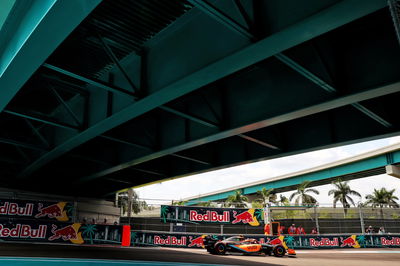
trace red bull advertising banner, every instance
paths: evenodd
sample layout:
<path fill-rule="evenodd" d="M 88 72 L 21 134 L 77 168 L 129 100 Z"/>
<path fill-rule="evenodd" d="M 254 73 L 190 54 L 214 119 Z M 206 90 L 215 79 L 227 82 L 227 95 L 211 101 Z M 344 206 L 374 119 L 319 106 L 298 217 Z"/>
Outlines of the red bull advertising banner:
<path fill-rule="evenodd" d="M 4 199 L 0 199 L 0 219 L 5 218 L 30 219 L 44 219 L 57 221 L 62 222 L 66 222 L 70 221 L 73 215 L 74 211 L 74 207 L 73 203 L 69 202 L 54 202 L 32 201 L 16 200 Z"/>
<path fill-rule="evenodd" d="M 160 217 L 161 217 L 161 221 L 165 223 L 170 222 L 178 222 L 199 224 L 202 223 L 225 224 L 244 224 L 254 226 L 259 226 L 264 223 L 264 213 L 263 209 L 243 209 L 221 208 L 194 207 L 186 206 L 174 206 L 162 205 Z"/>
<path fill-rule="evenodd" d="M 55 223 L 43 222 L 23 221 L 13 222 L 0 220 L 0 241 L 13 241 L 36 242 L 46 242 L 72 244 L 121 244 L 122 230 L 122 226 L 116 225 L 80 224 L 82 223 Z"/>
<path fill-rule="evenodd" d="M 361 248 L 400 247 L 400 234 L 394 235 L 325 235 L 324 236 L 312 235 L 293 236 L 285 235 L 276 236 L 254 235 L 243 235 L 247 238 L 257 239 L 261 243 L 274 244 L 281 244 L 290 248 L 299 249 L 315 249 L 338 248 Z M 206 235 L 194 234 L 180 234 L 176 233 L 172 234 L 167 233 L 145 232 L 132 232 L 131 237 L 131 244 L 137 246 L 165 246 L 172 247 L 195 248 L 203 248 L 203 240 Z M 233 236 L 234 235 L 212 235 L 213 239 L 220 240 Z"/>

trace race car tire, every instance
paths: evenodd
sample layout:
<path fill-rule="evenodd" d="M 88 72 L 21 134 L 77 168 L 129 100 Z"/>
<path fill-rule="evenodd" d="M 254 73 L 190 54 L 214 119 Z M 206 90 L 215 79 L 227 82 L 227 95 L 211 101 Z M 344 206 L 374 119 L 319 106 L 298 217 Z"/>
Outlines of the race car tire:
<path fill-rule="evenodd" d="M 269 248 L 264 248 L 263 251 L 264 254 L 270 256 L 272 255 L 272 249 L 268 247 Z"/>
<path fill-rule="evenodd" d="M 214 249 L 212 248 L 207 248 L 207 250 L 210 254 L 214 254 L 215 256 L 216 253 Z"/>
<path fill-rule="evenodd" d="M 226 252 L 226 246 L 223 244 L 221 243 L 216 245 L 214 251 L 215 249 L 216 254 L 220 255 L 224 255 Z"/>
<path fill-rule="evenodd" d="M 279 257 L 283 257 L 285 255 L 286 251 L 284 247 L 280 245 L 276 246 L 273 250 L 274 256 Z"/>

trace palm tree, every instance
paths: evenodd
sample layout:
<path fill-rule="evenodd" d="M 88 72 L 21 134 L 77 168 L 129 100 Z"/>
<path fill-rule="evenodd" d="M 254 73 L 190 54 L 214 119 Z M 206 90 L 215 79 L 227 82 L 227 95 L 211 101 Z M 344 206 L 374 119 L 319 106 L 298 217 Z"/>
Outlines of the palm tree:
<path fill-rule="evenodd" d="M 290 201 L 297 196 L 295 203 L 296 205 L 311 204 L 315 204 L 317 201 L 314 197 L 306 193 L 312 192 L 318 195 L 319 193 L 319 191 L 315 189 L 309 188 L 307 190 L 307 188 L 311 182 L 312 181 L 304 181 L 297 187 L 297 191 L 292 194 L 289 198 Z"/>
<path fill-rule="evenodd" d="M 86 224 L 81 227 L 83 231 L 82 234 L 82 236 L 90 239 L 91 244 L 93 244 L 93 237 L 95 236 L 95 232 L 97 231 L 96 225 L 94 224 Z"/>
<path fill-rule="evenodd" d="M 399 207 L 399 204 L 395 201 L 399 198 L 393 195 L 395 190 L 395 189 L 388 191 L 384 188 L 379 189 L 381 190 L 374 189 L 374 190 L 373 194 L 370 194 L 366 196 L 367 202 L 366 200 L 366 204 L 371 204 L 373 208 L 374 207 L 380 207 L 381 220 L 382 218 L 383 220 L 383 207 Z"/>
<path fill-rule="evenodd" d="M 207 201 L 205 202 L 201 202 L 197 204 L 198 206 L 209 207 L 214 207 L 214 203 L 210 202 L 212 201 Z"/>
<path fill-rule="evenodd" d="M 243 208 L 247 207 L 248 198 L 245 196 L 241 194 L 243 193 L 239 190 L 236 190 L 234 194 L 228 196 L 227 200 L 225 201 L 225 205 L 228 207 L 232 206 L 239 207 L 243 207 Z"/>
<path fill-rule="evenodd" d="M 350 195 L 354 195 L 360 197 L 361 197 L 360 193 L 356 192 L 358 191 L 351 190 L 350 186 L 348 185 L 348 181 L 343 182 L 343 181 L 339 179 L 335 181 L 332 184 L 335 188 L 329 191 L 328 194 L 329 196 L 333 194 L 333 207 L 336 208 L 336 205 L 338 201 L 343 205 L 344 211 L 344 216 L 348 215 L 347 214 L 348 208 L 350 208 L 350 203 L 355 206 L 356 206 L 353 200 L 350 196 Z"/>
<path fill-rule="evenodd" d="M 283 206 L 287 206 L 290 205 L 289 199 L 283 195 L 280 195 L 280 200 L 278 201 L 279 205 Z"/>
<path fill-rule="evenodd" d="M 139 201 L 139 197 L 137 193 L 133 190 L 132 191 L 132 196 L 131 201 L 129 201 L 129 193 L 123 193 L 119 194 L 120 199 L 119 200 L 120 203 L 124 213 L 128 212 L 129 208 L 129 202 L 132 202 L 131 203 L 131 208 L 132 212 L 136 214 L 140 212 L 141 211 L 143 206 L 143 202 L 141 201 Z M 145 200 L 144 203 L 145 204 L 146 204 Z"/>
<path fill-rule="evenodd" d="M 184 205 L 188 202 L 186 201 L 178 201 L 174 202 L 173 200 L 172 205 L 179 206 L 186 206 Z"/>
<path fill-rule="evenodd" d="M 161 208 L 161 218 L 162 218 L 164 223 L 166 223 L 168 215 L 168 214 L 170 211 L 170 210 L 169 206 L 165 205 L 162 205 Z"/>
<path fill-rule="evenodd" d="M 271 202 L 272 203 L 276 203 L 277 197 L 276 193 L 275 193 L 273 188 L 267 190 L 264 186 L 261 191 L 257 191 L 257 193 L 259 197 L 256 201 L 262 202 L 263 206 L 266 206 L 266 204 Z"/>
<path fill-rule="evenodd" d="M 264 206 L 259 200 L 255 200 L 251 202 L 251 204 L 252 208 L 257 209 L 264 208 Z"/>

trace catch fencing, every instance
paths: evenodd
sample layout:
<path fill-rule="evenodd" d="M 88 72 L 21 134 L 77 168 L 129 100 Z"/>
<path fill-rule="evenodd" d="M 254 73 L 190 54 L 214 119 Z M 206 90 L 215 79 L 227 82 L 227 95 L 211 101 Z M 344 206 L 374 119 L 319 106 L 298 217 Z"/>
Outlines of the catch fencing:
<path fill-rule="evenodd" d="M 305 230 L 306 234 L 310 234 L 313 228 L 316 228 L 320 235 L 337 234 L 364 234 L 367 227 L 372 226 L 373 233 L 377 233 L 382 226 L 386 233 L 395 234 L 400 232 L 400 208 L 384 208 L 360 207 L 348 209 L 345 215 L 343 208 L 321 207 L 314 207 L 301 210 L 272 210 L 270 216 L 272 221 L 278 222 L 285 227 L 284 233 L 287 233 L 287 228 L 293 224 L 297 226 L 301 225 Z M 131 223 L 133 230 L 146 231 L 193 233 L 222 234 L 263 234 L 263 222 L 258 226 L 253 226 L 242 224 L 238 225 L 230 224 L 216 224 L 186 223 L 179 220 L 169 220 L 165 222 L 160 219 L 160 206 L 152 206 L 151 211 L 147 212 L 145 211 L 132 217 L 129 222 L 127 217 L 121 217 L 121 223 Z"/>

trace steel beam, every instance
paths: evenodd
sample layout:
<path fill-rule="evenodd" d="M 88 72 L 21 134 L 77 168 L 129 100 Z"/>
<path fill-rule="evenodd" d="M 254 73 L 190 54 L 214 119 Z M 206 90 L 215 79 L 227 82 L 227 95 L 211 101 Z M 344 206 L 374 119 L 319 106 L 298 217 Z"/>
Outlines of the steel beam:
<path fill-rule="evenodd" d="M 271 144 L 261 141 L 257 139 L 244 134 L 238 134 L 237 136 L 247 140 L 253 142 L 262 146 L 276 150 L 280 150 L 280 148 Z"/>
<path fill-rule="evenodd" d="M 45 62 L 42 66 L 62 74 L 68 76 L 86 83 L 94 86 L 100 88 L 110 91 L 114 93 L 117 93 L 121 95 L 126 96 L 134 97 L 134 96 L 133 92 L 113 86 L 109 84 L 106 84 L 102 82 L 93 80 L 79 75 L 61 68 L 52 65 Z"/>
<path fill-rule="evenodd" d="M 204 119 L 195 117 L 195 116 L 184 113 L 174 109 L 170 108 L 166 106 L 160 106 L 159 108 L 165 111 L 176 115 L 184 118 L 195 122 L 202 125 L 213 128 L 219 128 L 219 126 L 212 122 L 207 121 Z"/>
<path fill-rule="evenodd" d="M 18 147 L 26 148 L 27 149 L 39 151 L 43 152 L 47 150 L 41 147 L 38 147 L 38 146 L 27 143 L 25 143 L 9 139 L 4 138 L 0 138 L 0 143 L 2 143 L 12 145 Z"/>
<path fill-rule="evenodd" d="M 217 21 L 231 29 L 239 33 L 245 37 L 251 39 L 255 39 L 253 35 L 245 28 L 234 20 L 224 14 L 219 10 L 211 4 L 204 0 L 188 0 L 189 2 L 213 18 Z"/>
<path fill-rule="evenodd" d="M 248 14 L 241 3 L 240 0 L 234 0 L 234 3 L 237 8 L 239 11 L 242 17 L 246 23 L 249 32 L 251 32 L 250 28 L 251 29 L 254 23 L 253 22 Z"/>
<path fill-rule="evenodd" d="M 387 128 L 392 127 L 392 124 L 381 117 L 372 111 L 361 104 L 359 103 L 355 103 L 350 105 L 352 106 L 366 115 L 372 119 L 376 121 Z"/>
<path fill-rule="evenodd" d="M 393 21 L 396 34 L 397 37 L 400 45 L 400 0 L 388 0 L 389 9 L 390 9 Z"/>
<path fill-rule="evenodd" d="M 202 164 L 207 165 L 211 165 L 210 163 L 196 159 L 194 159 L 190 157 L 181 155 L 175 153 L 170 155 L 176 157 L 183 159 L 191 161 Z"/>
<path fill-rule="evenodd" d="M 131 142 L 130 142 L 113 137 L 104 135 L 100 135 L 100 137 L 105 139 L 113 141 L 118 143 L 123 144 L 137 148 L 143 149 L 145 150 L 152 151 L 154 150 L 150 147 L 144 145 Z"/>
<path fill-rule="evenodd" d="M 11 100 L 31 76 L 64 40 L 86 17 L 102 0 L 89 0 L 85 1 L 75 0 L 62 1 L 50 0 L 44 0 L 42 1 L 19 1 L 15 4 L 20 7 L 12 9 L 14 13 L 10 14 L 11 19 L 7 25 L 2 29 L 2 42 L 0 46 L 0 112 L 4 109 Z"/>
<path fill-rule="evenodd" d="M 50 146 L 50 144 L 48 142 L 39 131 L 30 121 L 29 119 L 25 119 L 25 120 L 28 125 L 32 130 L 34 133 L 47 148 L 51 147 Z"/>
<path fill-rule="evenodd" d="M 80 127 L 82 126 L 81 123 L 76 115 L 66 102 L 64 100 L 61 96 L 55 89 L 51 87 L 50 89 L 57 99 L 63 106 L 67 112 L 71 117 L 74 121 L 76 125 L 76 126 Z"/>
<path fill-rule="evenodd" d="M 58 84 L 53 84 L 53 86 L 54 86 L 58 89 L 82 95 L 84 97 L 88 97 L 89 95 L 89 91 L 88 93 L 87 88 L 85 88 L 79 85 L 63 80 L 56 76 L 45 74 L 41 73 L 41 77 L 52 80 Z"/>
<path fill-rule="evenodd" d="M 255 36 L 254 36 L 239 24 L 223 13 L 210 4 L 205 1 L 193 0 L 189 0 L 193 4 L 199 8 L 207 14 L 230 29 L 239 34 L 252 41 L 258 40 Z M 300 74 L 323 89 L 330 93 L 335 93 L 338 91 L 327 83 L 321 79 L 293 60 L 281 53 L 277 53 L 274 57 Z M 392 127 L 391 123 L 385 120 L 370 110 L 358 103 L 351 105 L 377 122 L 386 127 Z M 392 15 L 396 25 L 396 19 L 399 20 L 399 15 L 400 9 L 399 4 L 392 4 Z M 393 2 L 397 0 L 390 0 L 391 1 Z M 397 14 L 394 17 L 393 14 Z"/>
<path fill-rule="evenodd" d="M 320 87 L 326 91 L 330 93 L 335 93 L 338 91 L 337 90 L 327 83 L 315 75 L 299 64 L 290 58 L 285 55 L 281 53 L 274 56 L 280 61 L 294 70 L 306 78 Z"/>
<path fill-rule="evenodd" d="M 100 35 L 98 37 L 104 49 L 109 57 L 117 67 L 122 74 L 130 85 L 133 92 L 137 92 L 138 90 L 137 88 L 125 70 L 121 65 L 118 60 L 114 53 L 107 43 L 105 39 Z"/>
<path fill-rule="evenodd" d="M 41 115 L 37 114 L 25 113 L 17 111 L 11 110 L 4 110 L 3 112 L 8 114 L 28 119 L 50 125 L 70 130 L 79 130 L 79 128 L 75 126 L 65 123 L 53 120 L 52 120 L 49 118 L 44 117 Z"/>
<path fill-rule="evenodd" d="M 107 118 L 71 138 L 38 159 L 23 171 L 23 176 L 27 176 L 54 159 L 97 136 L 145 113 L 204 86 L 288 49 L 348 23 L 380 9 L 386 6 L 386 1 L 382 0 L 373 1 L 349 0 L 340 2 L 278 32 L 240 50 L 174 82 Z M 266 123 L 281 121 L 307 113 L 316 113 L 307 108 L 276 118 L 272 121 L 256 123 L 256 127 L 264 127 Z M 388 94 L 389 88 L 394 88 L 390 86 L 384 89 L 372 90 L 363 95 L 353 96 L 359 98 L 368 98 L 368 96 Z M 352 96 L 331 103 L 327 103 L 314 107 L 327 109 L 331 106 L 338 107 L 344 102 L 349 102 Z M 241 130 L 233 130 L 208 138 L 207 143 L 212 139 L 216 140 L 232 134 L 246 133 Z M 168 149 L 168 155 L 182 150 L 181 146 Z M 191 142 L 186 144 L 187 147 L 193 147 L 201 143 Z M 156 152 L 155 156 L 163 156 Z M 132 163 L 126 163 L 128 167 Z"/>
<path fill-rule="evenodd" d="M 337 89 L 332 86 L 321 79 L 293 60 L 281 53 L 274 56 L 283 63 L 291 68 L 303 76 L 323 89 L 329 93 L 336 93 Z M 372 119 L 384 126 L 388 128 L 393 125 L 361 104 L 359 103 L 354 103 L 350 105 L 360 111 Z"/>
<path fill-rule="evenodd" d="M 25 114 L 21 112 L 19 112 L 8 110 L 4 110 L 4 113 L 6 113 L 27 119 L 28 124 L 34 131 L 36 135 L 37 129 L 28 121 L 30 120 L 37 121 L 46 124 L 61 128 L 77 131 L 80 128 L 60 122 L 57 122 L 49 120 L 49 118 L 45 118 L 36 114 Z M 99 137 L 106 139 L 123 144 L 134 147 L 151 151 L 153 151 L 153 149 L 147 146 L 130 142 L 113 137 L 105 135 L 100 135 Z M 47 146 L 48 142 L 39 134 L 40 137 L 43 142 L 46 141 Z"/>
<path fill-rule="evenodd" d="M 371 99 L 382 96 L 398 92 L 400 92 L 400 82 L 389 85 L 342 97 L 294 111 L 268 118 L 267 119 L 222 132 L 175 146 L 159 151 L 153 153 L 143 157 L 132 160 L 132 161 L 123 163 L 119 165 L 99 172 L 81 179 L 88 182 L 89 181 L 145 162 L 168 155 L 189 149 L 197 146 L 227 138 L 255 130 L 271 126 L 315 114 L 350 105 L 356 102 Z"/>
<path fill-rule="evenodd" d="M 129 169 L 133 170 L 149 174 L 154 175 L 163 176 L 161 177 L 166 177 L 165 174 L 163 174 L 156 172 L 152 171 L 139 168 L 133 167 Z"/>
<path fill-rule="evenodd" d="M 213 128 L 218 128 L 220 127 L 216 124 L 193 116 L 173 109 L 165 106 L 164 106 L 159 107 L 159 108 L 176 115 L 195 122 L 202 125 Z M 259 140 L 244 134 L 240 134 L 237 136 L 250 141 L 251 141 L 260 145 L 266 147 L 274 149 L 279 149 L 279 148 L 273 145 Z M 195 159 L 187 158 L 190 160 L 201 163 L 205 164 L 209 164 L 210 163 L 205 163 L 201 161 L 199 161 Z M 177 157 L 184 158 L 179 155 L 173 154 Z"/>

